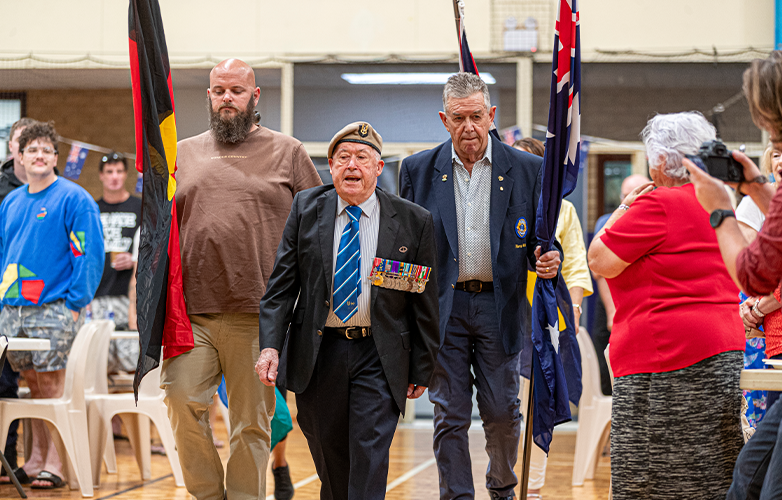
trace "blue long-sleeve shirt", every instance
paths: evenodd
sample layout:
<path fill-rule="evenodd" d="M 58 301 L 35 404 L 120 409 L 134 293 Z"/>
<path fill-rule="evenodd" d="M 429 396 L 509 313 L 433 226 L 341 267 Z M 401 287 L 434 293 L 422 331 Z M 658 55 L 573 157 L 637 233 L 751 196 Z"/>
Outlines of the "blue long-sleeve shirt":
<path fill-rule="evenodd" d="M 3 275 L 0 284 L 0 301 L 3 305 L 24 306 L 37 306 L 63 299 L 70 310 L 78 311 L 91 301 L 99 284 L 103 272 L 104 258 L 103 233 L 97 204 L 85 190 L 71 181 L 58 177 L 55 182 L 41 192 L 30 194 L 26 185 L 10 193 L 0 206 L 0 259 Z"/>

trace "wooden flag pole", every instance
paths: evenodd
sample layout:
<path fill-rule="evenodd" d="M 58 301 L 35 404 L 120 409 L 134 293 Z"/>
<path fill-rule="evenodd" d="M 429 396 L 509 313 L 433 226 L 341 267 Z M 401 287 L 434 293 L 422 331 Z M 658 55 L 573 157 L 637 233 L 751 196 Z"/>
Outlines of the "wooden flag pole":
<path fill-rule="evenodd" d="M 527 410 L 525 418 L 525 427 L 523 443 L 522 470 L 520 481 L 520 492 L 519 499 L 527 499 L 528 482 L 530 466 L 532 439 L 532 425 L 534 380 L 534 360 L 530 369 L 529 388 L 527 403 Z M 532 354 L 534 359 L 535 353 Z"/>

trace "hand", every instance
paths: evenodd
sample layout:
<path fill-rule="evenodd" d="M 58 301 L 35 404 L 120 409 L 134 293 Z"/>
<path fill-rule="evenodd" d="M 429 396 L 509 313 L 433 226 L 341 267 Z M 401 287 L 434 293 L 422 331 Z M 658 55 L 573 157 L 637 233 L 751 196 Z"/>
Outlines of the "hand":
<path fill-rule="evenodd" d="M 426 387 L 418 385 L 413 384 L 409 384 L 407 392 L 407 399 L 417 399 L 423 394 L 426 389 Z"/>
<path fill-rule="evenodd" d="M 714 210 L 721 209 L 732 210 L 732 206 L 729 193 L 725 190 L 725 184 L 721 181 L 711 176 L 704 171 L 689 160 L 685 158 L 682 162 L 689 172 L 691 181 L 695 187 L 695 191 L 698 201 L 707 213 L 711 214 Z"/>
<path fill-rule="evenodd" d="M 278 371 L 279 357 L 277 350 L 273 348 L 266 348 L 261 353 L 255 366 L 255 370 L 259 377 L 262 383 L 268 386 L 275 386 L 276 379 Z"/>
<path fill-rule="evenodd" d="M 633 190 L 623 199 L 622 204 L 629 206 L 640 196 L 647 193 L 652 192 L 655 186 L 653 182 L 649 182 L 637 187 Z"/>
<path fill-rule="evenodd" d="M 750 180 L 757 178 L 758 176 L 762 176 L 762 173 L 752 160 L 743 153 L 735 149 L 732 153 L 734 159 L 742 164 L 743 168 L 744 178 Z M 728 183 L 732 188 L 736 189 L 739 183 Z"/>
<path fill-rule="evenodd" d="M 762 321 L 757 318 L 751 313 L 751 309 L 754 304 L 758 299 L 751 297 L 744 302 L 740 304 L 740 316 L 744 324 L 745 328 L 757 328 Z"/>
<path fill-rule="evenodd" d="M 551 250 L 542 256 L 540 255 L 541 247 L 537 246 L 535 250 L 536 264 L 536 273 L 539 278 L 552 279 L 556 277 L 561 261 L 559 252 L 555 250 Z"/>
<path fill-rule="evenodd" d="M 78 311 L 74 311 L 73 310 L 69 311 L 71 312 L 73 319 L 74 322 L 77 322 L 80 314 Z"/>
<path fill-rule="evenodd" d="M 129 269 L 133 267 L 132 255 L 128 252 L 124 252 L 122 253 L 118 253 L 111 264 L 112 268 L 118 271 L 125 270 Z"/>

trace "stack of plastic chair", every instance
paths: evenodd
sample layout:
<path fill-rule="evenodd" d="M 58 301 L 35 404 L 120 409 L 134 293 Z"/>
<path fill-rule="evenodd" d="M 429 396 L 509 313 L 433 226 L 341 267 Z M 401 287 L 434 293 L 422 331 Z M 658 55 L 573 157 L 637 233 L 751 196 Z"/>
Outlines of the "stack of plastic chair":
<path fill-rule="evenodd" d="M 601 451 L 607 442 L 610 434 L 612 397 L 603 395 L 601 387 L 599 366 L 594 346 L 586 330 L 582 329 L 577 336 L 582 362 L 582 394 L 578 410 L 578 426 L 573 469 L 572 486 L 582 486 L 585 479 L 593 479 Z"/>
<path fill-rule="evenodd" d="M 89 357 L 91 363 L 87 368 L 87 372 L 85 378 L 85 402 L 88 407 L 92 399 L 98 395 L 106 395 L 109 393 L 108 388 L 107 370 L 109 345 L 111 341 L 111 335 L 115 329 L 100 335 L 96 336 L 91 346 Z M 103 457 L 108 472 L 113 474 L 117 472 L 117 466 L 112 429 L 108 428 L 107 443 Z"/>
<path fill-rule="evenodd" d="M 75 337 L 67 362 L 63 396 L 55 399 L 0 399 L 0 449 L 4 448 L 9 425 L 14 419 L 37 418 L 48 422 L 51 433 L 66 470 L 71 490 L 80 489 L 83 497 L 93 497 L 93 484 L 89 448 L 85 445 L 89 438 L 84 392 L 87 368 L 90 364 L 89 355 L 91 345 L 96 335 L 109 335 L 114 328 L 113 321 L 91 321 L 83 326 Z"/>
<path fill-rule="evenodd" d="M 179 488 L 184 486 L 184 480 L 164 399 L 164 392 L 160 387 L 160 367 L 146 374 L 140 386 L 137 405 L 133 393 L 109 394 L 95 394 L 91 397 L 88 408 L 88 416 L 90 432 L 89 440 L 91 453 L 93 478 L 96 487 L 100 485 L 101 460 L 104 455 L 112 419 L 116 414 L 122 418 L 143 479 L 151 479 L 150 421 L 156 426 L 168 458 L 176 484 Z"/>

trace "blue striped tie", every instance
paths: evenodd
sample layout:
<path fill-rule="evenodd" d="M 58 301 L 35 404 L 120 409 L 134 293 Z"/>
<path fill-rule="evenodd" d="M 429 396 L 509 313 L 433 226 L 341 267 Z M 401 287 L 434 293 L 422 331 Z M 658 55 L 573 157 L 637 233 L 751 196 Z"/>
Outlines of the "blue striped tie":
<path fill-rule="evenodd" d="M 346 210 L 350 218 L 343 231 L 340 241 L 335 270 L 333 301 L 335 314 L 343 323 L 352 317 L 358 310 L 357 298 L 361 293 L 359 219 L 362 212 L 359 206 L 347 206 Z"/>

